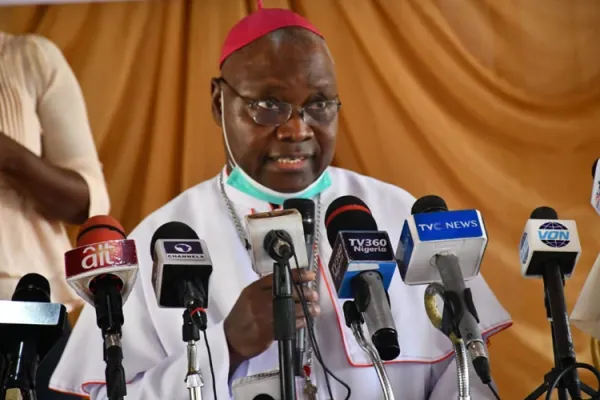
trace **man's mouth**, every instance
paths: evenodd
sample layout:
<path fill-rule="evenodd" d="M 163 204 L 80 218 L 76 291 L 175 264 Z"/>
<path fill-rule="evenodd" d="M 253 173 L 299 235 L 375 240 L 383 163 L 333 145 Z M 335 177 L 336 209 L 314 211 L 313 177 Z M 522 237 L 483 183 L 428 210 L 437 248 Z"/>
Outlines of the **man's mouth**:
<path fill-rule="evenodd" d="M 279 157 L 271 158 L 275 161 L 279 163 L 288 164 L 296 164 L 300 163 L 305 160 L 306 160 L 306 157 L 301 156 L 298 156 L 294 157 Z"/>
<path fill-rule="evenodd" d="M 271 165 L 274 165 L 277 169 L 291 170 L 300 169 L 306 166 L 309 157 L 304 155 L 277 155 L 275 156 L 270 156 L 268 159 Z"/>

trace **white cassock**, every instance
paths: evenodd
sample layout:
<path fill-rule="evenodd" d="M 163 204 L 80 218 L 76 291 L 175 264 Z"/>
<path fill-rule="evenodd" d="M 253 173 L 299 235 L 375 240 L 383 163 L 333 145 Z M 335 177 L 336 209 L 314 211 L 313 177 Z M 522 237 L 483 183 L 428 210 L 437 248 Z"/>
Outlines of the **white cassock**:
<path fill-rule="evenodd" d="M 228 350 L 222 322 L 232 308 L 242 290 L 258 278 L 252 267 L 249 255 L 240 240 L 219 190 L 218 176 L 191 188 L 146 218 L 129 236 L 136 240 L 140 267 L 138 279 L 124 307 L 125 320 L 122 342 L 129 400 L 184 400 L 189 398 L 184 380 L 187 370 L 186 347 L 182 339 L 182 310 L 158 308 L 151 282 L 152 263 L 150 253 L 150 240 L 156 229 L 166 222 L 181 221 L 192 227 L 208 245 L 214 269 L 210 280 L 207 335 L 212 352 L 218 399 L 230 399 L 230 391 Z M 446 400 L 458 398 L 457 377 L 451 342 L 430 323 L 424 308 L 424 286 L 406 286 L 397 271 L 388 290 L 402 355 L 385 365 L 396 397 L 402 400 Z M 336 299 L 329 273 L 325 267 L 319 277 L 321 316 L 315 321 L 317 338 L 326 366 L 352 387 L 352 399 L 381 399 L 382 393 L 376 372 L 344 322 L 342 303 Z M 53 389 L 89 396 L 93 399 L 107 399 L 101 334 L 97 326 L 94 308 L 86 304 L 50 384 Z M 388 232 L 393 244 L 397 243 L 404 222 L 416 198 L 400 188 L 346 170 L 330 167 L 332 185 L 321 194 L 322 218 L 331 202 L 342 195 L 355 195 L 369 206 L 380 229 Z M 512 325 L 509 316 L 480 276 L 467 283 L 473 292 L 484 335 L 488 337 Z M 277 344 L 240 366 L 233 377 L 249 376 L 278 368 Z M 271 211 L 270 205 L 226 185 L 226 191 L 240 217 L 256 212 Z M 207 353 L 203 341 L 198 341 L 198 358 L 204 381 L 203 399 L 214 399 Z M 494 399 L 489 389 L 481 384 L 475 375 L 471 374 L 471 396 L 476 400 Z M 313 367 L 320 400 L 328 398 L 322 368 L 316 362 Z M 344 399 L 347 391 L 330 377 L 334 400 Z M 329 261 L 331 249 L 326 240 L 321 240 L 320 253 L 324 266 Z M 322 237 L 327 238 L 323 219 L 317 221 Z"/>

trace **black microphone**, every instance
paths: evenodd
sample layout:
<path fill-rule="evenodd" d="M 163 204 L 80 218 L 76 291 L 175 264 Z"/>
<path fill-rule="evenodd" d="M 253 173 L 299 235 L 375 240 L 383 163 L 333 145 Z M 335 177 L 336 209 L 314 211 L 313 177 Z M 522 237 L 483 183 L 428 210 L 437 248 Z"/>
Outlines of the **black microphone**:
<path fill-rule="evenodd" d="M 547 314 L 551 319 L 556 364 L 561 368 L 571 367 L 577 363 L 571 332 L 564 291 L 564 277 L 570 277 L 578 260 L 581 249 L 575 221 L 567 220 L 559 220 L 556 211 L 549 207 L 538 207 L 532 213 L 526 225 L 520 244 L 520 253 L 522 274 L 526 277 L 542 277 L 545 290 L 545 302 L 547 309 Z M 578 372 L 574 369 L 568 373 L 564 374 L 563 382 L 572 399 L 581 399 L 581 389 Z"/>
<path fill-rule="evenodd" d="M 260 394 L 254 397 L 253 396 L 253 400 L 275 400 L 274 397 L 271 396 L 266 394 Z"/>
<path fill-rule="evenodd" d="M 396 328 L 391 309 L 391 305 L 387 290 L 397 266 L 388 234 L 379 230 L 370 210 L 363 201 L 354 196 L 342 196 L 332 202 L 327 209 L 325 216 L 325 223 L 328 239 L 332 249 L 332 254 L 328 265 L 339 299 L 353 299 L 360 312 L 364 314 L 364 318 L 373 343 L 383 361 L 393 360 L 399 356 L 400 350 Z"/>
<path fill-rule="evenodd" d="M 283 205 L 283 209 L 296 209 L 301 214 L 308 259 L 310 264 L 313 255 L 313 250 L 312 245 L 314 240 L 315 228 L 315 202 L 309 199 L 289 199 L 284 201 Z"/>
<path fill-rule="evenodd" d="M 6 357 L 7 364 L 5 376 L 3 378 L 3 399 L 19 398 L 25 400 L 35 400 L 37 396 L 35 390 L 36 376 L 39 363 L 45 356 L 62 335 L 67 322 L 66 315 L 66 309 L 63 305 L 50 303 L 50 285 L 46 278 L 38 274 L 31 273 L 22 277 L 18 283 L 11 302 L 0 302 L 0 324 L 2 344 L 2 352 Z"/>
<path fill-rule="evenodd" d="M 283 206 L 284 209 L 296 209 L 301 215 L 308 260 L 309 266 L 313 258 L 313 251 L 318 250 L 312 248 L 314 240 L 315 224 L 315 202 L 309 199 L 289 199 L 284 201 Z M 306 338 L 306 328 L 297 329 L 296 336 L 296 345 L 294 362 L 295 362 L 294 368 L 296 376 L 303 376 L 304 372 L 303 368 Z"/>
<path fill-rule="evenodd" d="M 150 248 L 153 264 L 152 282 L 158 304 L 161 308 L 183 308 L 189 311 L 194 322 L 200 330 L 206 330 L 206 317 L 205 310 L 208 306 L 208 299 L 209 281 L 213 268 L 209 253 L 205 242 L 201 240 L 193 229 L 183 222 L 168 222 L 159 227 L 155 232 L 151 240 Z"/>

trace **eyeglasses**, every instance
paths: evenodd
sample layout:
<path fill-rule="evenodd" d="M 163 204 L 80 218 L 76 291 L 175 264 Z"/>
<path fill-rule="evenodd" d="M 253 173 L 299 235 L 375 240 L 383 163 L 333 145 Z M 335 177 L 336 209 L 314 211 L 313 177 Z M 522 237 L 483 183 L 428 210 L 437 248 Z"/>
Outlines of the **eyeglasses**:
<path fill-rule="evenodd" d="M 249 113 L 255 123 L 264 126 L 280 126 L 290 119 L 295 108 L 292 104 L 271 99 L 267 100 L 258 100 L 249 98 L 238 93 L 223 77 L 217 79 L 229 87 L 234 94 L 245 102 L 249 110 Z M 325 125 L 329 123 L 336 117 L 342 105 L 338 97 L 337 99 L 310 102 L 297 110 L 301 118 L 309 125 Z"/>

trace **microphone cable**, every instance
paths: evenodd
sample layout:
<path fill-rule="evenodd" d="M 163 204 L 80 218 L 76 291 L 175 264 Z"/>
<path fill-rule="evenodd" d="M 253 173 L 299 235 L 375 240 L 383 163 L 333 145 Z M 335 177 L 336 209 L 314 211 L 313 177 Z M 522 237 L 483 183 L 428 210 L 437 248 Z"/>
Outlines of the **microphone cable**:
<path fill-rule="evenodd" d="M 213 395 L 215 400 L 217 400 L 217 393 L 215 375 L 211 350 L 207 336 L 207 319 L 206 310 L 201 307 L 196 307 L 192 306 L 188 308 L 189 315 L 191 320 L 195 326 L 203 335 L 205 344 L 207 351 L 209 361 L 209 365 L 213 390 Z"/>
<path fill-rule="evenodd" d="M 295 280 L 292 280 L 297 292 L 299 296 L 307 326 L 307 330 L 314 354 L 318 362 L 324 370 L 327 390 L 328 390 L 329 398 L 333 399 L 331 386 L 328 375 L 330 376 L 339 383 L 346 389 L 347 393 L 345 400 L 349 400 L 352 392 L 350 386 L 334 374 L 326 365 L 322 357 L 319 346 L 316 339 L 316 335 L 314 329 L 314 322 L 310 314 L 308 307 L 308 303 L 300 286 Z M 289 243 L 291 244 L 292 253 L 297 270 L 300 270 L 299 264 L 293 243 Z M 287 263 L 287 267 L 291 276 L 291 268 L 289 263 Z"/>
<path fill-rule="evenodd" d="M 597 380 L 599 385 L 599 389 L 596 393 L 600 392 L 600 373 L 597 369 L 590 365 L 585 363 L 576 363 L 560 370 L 560 372 L 549 387 L 545 400 L 550 400 L 553 392 L 558 386 L 560 382 L 565 375 L 573 370 L 580 369 L 584 369 L 592 372 Z M 591 397 L 585 400 L 600 400 L 600 394 L 596 394 L 598 395 Z M 582 400 L 580 399 L 573 399 L 576 400 Z"/>
<path fill-rule="evenodd" d="M 213 391 L 214 399 L 217 400 L 217 394 L 215 377 L 215 373 L 213 363 L 211 350 L 207 336 L 206 331 L 204 329 L 203 334 L 209 360 L 209 363 L 211 375 L 211 379 L 213 387 Z"/>
<path fill-rule="evenodd" d="M 493 395 L 495 396 L 496 400 L 501 400 L 499 395 L 497 391 L 492 382 L 491 382 L 486 386 L 488 386 Z"/>

